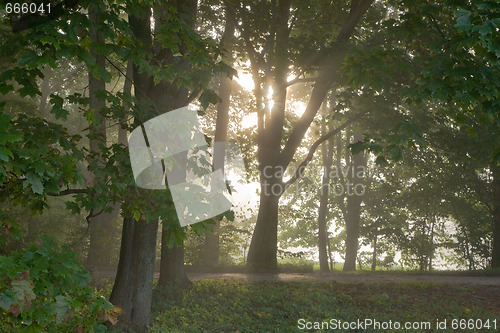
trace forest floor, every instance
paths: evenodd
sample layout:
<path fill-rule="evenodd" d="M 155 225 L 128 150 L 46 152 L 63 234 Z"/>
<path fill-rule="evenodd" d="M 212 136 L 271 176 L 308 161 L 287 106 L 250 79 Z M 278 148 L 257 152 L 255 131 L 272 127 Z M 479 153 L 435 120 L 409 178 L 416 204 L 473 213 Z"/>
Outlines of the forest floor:
<path fill-rule="evenodd" d="M 155 289 L 153 296 L 151 332 L 201 332 L 333 332 L 386 332 L 399 330 L 368 326 L 367 321 L 412 326 L 404 332 L 498 332 L 500 327 L 500 286 L 496 277 L 481 277 L 431 276 L 427 279 L 420 275 L 368 274 L 355 274 L 334 273 L 321 276 L 315 273 L 248 274 L 240 273 L 188 273 L 193 282 L 191 288 L 183 289 L 173 286 Z M 360 322 L 365 323 L 364 327 L 355 325 Z"/>
<path fill-rule="evenodd" d="M 302 320 L 324 326 L 314 332 L 351 332 L 351 329 L 336 329 L 328 324 L 347 323 L 370 320 L 406 324 L 431 325 L 424 329 L 410 329 L 406 332 L 456 332 L 462 325 L 468 331 L 498 332 L 500 327 L 500 275 L 489 272 L 437 272 L 427 273 L 388 271 L 371 272 L 367 271 L 348 273 L 337 271 L 324 274 L 317 272 L 278 272 L 248 273 L 229 268 L 221 268 L 219 272 L 193 271 L 189 266 L 187 276 L 193 283 L 190 288 L 183 289 L 173 286 L 154 288 L 150 332 L 194 332 L 304 332 Z M 97 269 L 92 272 L 95 278 L 106 283 L 109 293 L 115 273 L 114 269 Z M 367 328 L 354 331 L 374 332 L 379 330 Z"/>

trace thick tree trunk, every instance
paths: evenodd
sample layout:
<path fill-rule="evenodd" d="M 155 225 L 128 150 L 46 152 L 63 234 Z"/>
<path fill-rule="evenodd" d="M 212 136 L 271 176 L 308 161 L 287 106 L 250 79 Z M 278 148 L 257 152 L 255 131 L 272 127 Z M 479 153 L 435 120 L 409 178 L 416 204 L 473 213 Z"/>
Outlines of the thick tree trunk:
<path fill-rule="evenodd" d="M 227 133 L 229 118 L 229 112 L 232 81 L 229 77 L 225 76 L 220 78 L 219 93 L 220 100 L 217 106 L 217 113 L 215 135 L 214 142 L 225 142 L 227 139 Z M 220 253 L 219 252 L 219 233 L 221 217 L 217 217 L 213 233 L 206 233 L 205 238 L 203 258 L 203 264 L 212 267 L 219 264 Z M 232 64 L 232 47 L 235 29 L 235 23 L 230 11 L 226 10 L 226 18 L 225 29 L 220 46 L 226 51 L 225 58 Z M 213 170 L 220 169 L 224 172 L 224 165 L 225 151 L 221 149 L 221 145 L 214 145 Z"/>
<path fill-rule="evenodd" d="M 261 190 L 259 210 L 255 230 L 252 237 L 247 259 L 247 264 L 254 269 L 277 269 L 277 237 L 278 215 L 278 208 L 280 196 L 274 195 L 267 190 L 262 188 Z"/>
<path fill-rule="evenodd" d="M 492 166 L 493 176 L 493 236 L 493 240 L 492 257 L 491 266 L 494 268 L 500 268 L 500 167 L 496 166 Z"/>
<path fill-rule="evenodd" d="M 86 264 L 88 266 L 110 265 L 110 258 L 113 226 L 112 224 L 113 214 L 101 213 L 89 219 L 89 232 L 90 238 Z M 96 79 L 89 72 L 89 95 L 90 99 L 89 104 L 90 109 L 96 113 L 98 122 L 97 124 L 90 124 L 90 140 L 89 144 L 91 153 L 98 154 L 100 151 L 99 144 L 106 145 L 106 120 L 101 114 L 100 110 L 106 106 L 105 101 L 101 100 L 97 98 L 97 92 L 105 90 L 105 81 L 101 79 Z M 100 12 L 96 7 L 89 11 L 89 20 L 96 25 L 100 22 Z M 91 51 L 92 56 L 96 57 L 96 62 L 98 66 L 105 68 L 105 59 L 104 55 Z M 102 42 L 102 38 L 98 32 L 91 32 L 92 38 L 95 42 Z M 94 182 L 92 174 L 89 180 L 93 185 Z"/>
<path fill-rule="evenodd" d="M 189 285 L 189 281 L 184 270 L 184 254 L 183 243 L 180 248 L 176 247 L 169 249 L 166 243 L 166 237 L 163 237 L 168 232 L 168 228 L 163 227 L 162 232 L 162 252 L 160 268 L 160 285 L 164 286 L 171 283 L 183 286 Z M 165 110 L 170 110 L 185 106 L 183 103 L 188 100 L 189 91 L 183 86 L 177 87 L 172 84 L 159 84 L 152 87 L 150 96 L 159 101 L 159 105 L 162 105 Z M 185 0 L 173 3 L 179 14 L 189 26 L 194 29 L 197 10 L 197 0 Z M 186 58 L 178 62 L 174 57 L 166 57 L 165 62 L 181 68 L 186 71 L 190 71 L 190 66 Z M 160 29 L 162 23 L 160 18 L 155 21 L 155 30 Z M 187 52 L 187 47 L 184 45 L 180 45 L 184 52 Z M 186 172 L 185 167 L 181 172 Z"/>
<path fill-rule="evenodd" d="M 351 168 L 348 173 L 348 182 L 347 189 L 351 186 L 352 191 L 350 196 L 348 192 L 347 202 L 346 231 L 346 250 L 345 261 L 343 271 L 354 271 L 356 268 L 356 261 L 358 249 L 358 243 L 361 212 L 361 207 L 362 197 L 357 189 L 359 189 L 359 185 L 362 185 L 362 178 L 358 177 L 364 170 L 365 164 L 366 162 L 363 153 L 360 153 L 351 157 Z M 362 140 L 362 134 L 359 132 L 354 135 L 354 142 Z"/>
<path fill-rule="evenodd" d="M 152 293 L 158 226 L 158 220 L 152 221 L 135 221 L 131 219 L 124 219 L 119 265 L 110 301 L 123 308 L 124 314 L 119 317 L 119 328 L 141 332 L 146 332 L 150 317 L 151 309 Z M 169 91 L 165 83 L 154 84 L 153 78 L 147 74 L 140 71 L 139 67 L 134 64 L 133 69 L 133 77 L 135 96 L 138 102 L 138 109 L 147 110 L 143 105 L 148 105 L 152 102 L 158 110 L 167 110 L 175 108 L 172 97 L 177 91 Z M 147 15 L 140 17 L 132 14 L 128 17 L 131 28 L 136 38 L 153 52 L 153 41 L 150 28 L 151 18 Z M 140 125 L 155 116 L 149 112 L 144 111 L 135 115 L 135 126 Z M 149 12 L 150 8 L 144 8 L 144 13 Z"/>
<path fill-rule="evenodd" d="M 175 285 L 179 287 L 184 288 L 189 287 L 192 283 L 187 277 L 185 272 L 184 259 L 184 247 L 182 243 L 180 246 L 175 245 L 169 249 L 166 241 L 162 241 L 161 248 L 161 260 L 159 284 L 161 286 Z M 166 235 L 162 234 L 163 239 Z M 163 232 L 167 232 L 164 228 Z"/>
<path fill-rule="evenodd" d="M 151 310 L 152 292 L 154 272 L 154 265 L 156 257 L 156 241 L 158 226 L 158 222 L 153 221 L 147 222 L 143 220 L 138 221 L 128 218 L 124 219 L 119 264 L 114 286 L 111 294 L 110 301 L 123 309 L 123 314 L 119 317 L 118 329 L 131 330 L 138 332 L 146 332 L 149 321 Z"/>
<path fill-rule="evenodd" d="M 131 322 L 131 310 L 133 306 L 132 299 L 133 294 L 129 292 L 130 288 L 133 284 L 134 277 L 132 273 L 134 270 L 134 265 L 133 258 L 136 245 L 134 241 L 136 222 L 131 218 L 124 218 L 123 223 L 122 232 L 119 261 L 117 269 L 117 272 L 110 299 L 112 303 L 121 307 L 124 313 L 123 316 L 123 320 L 127 322 Z"/>

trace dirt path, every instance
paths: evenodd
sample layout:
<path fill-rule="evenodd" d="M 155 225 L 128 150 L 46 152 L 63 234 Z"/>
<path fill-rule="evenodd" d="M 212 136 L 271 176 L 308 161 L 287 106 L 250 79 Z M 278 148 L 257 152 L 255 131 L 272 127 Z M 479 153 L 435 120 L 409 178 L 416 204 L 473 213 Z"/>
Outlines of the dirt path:
<path fill-rule="evenodd" d="M 217 279 L 247 281 L 333 281 L 341 283 L 370 283 L 417 282 L 440 283 L 452 283 L 456 284 L 500 286 L 500 276 L 472 276 L 440 275 L 386 274 L 338 274 L 332 273 L 328 274 L 312 273 L 200 273 L 188 272 L 188 277 L 194 281 L 206 279 Z"/>
<path fill-rule="evenodd" d="M 399 274 L 391 273 L 385 274 L 381 273 L 373 274 L 356 273 L 352 274 L 340 273 L 321 274 L 317 272 L 313 273 L 213 273 L 187 272 L 188 278 L 193 281 L 208 279 L 233 280 L 242 281 L 333 281 L 341 283 L 379 283 L 412 282 L 447 283 L 483 286 L 493 286 L 500 287 L 500 276 L 479 276 L 449 275 Z M 114 270 L 103 269 L 105 270 L 93 270 L 92 275 L 98 279 L 104 278 L 111 279 L 116 275 Z M 159 273 L 155 273 L 155 278 L 159 278 Z"/>

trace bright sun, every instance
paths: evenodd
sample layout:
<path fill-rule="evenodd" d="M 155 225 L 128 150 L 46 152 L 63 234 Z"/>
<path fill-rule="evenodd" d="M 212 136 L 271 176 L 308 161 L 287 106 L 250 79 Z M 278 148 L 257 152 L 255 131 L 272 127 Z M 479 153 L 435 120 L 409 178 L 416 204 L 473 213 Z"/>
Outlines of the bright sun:
<path fill-rule="evenodd" d="M 239 72 L 238 70 L 238 75 L 235 79 L 238 84 L 244 89 L 249 92 L 252 92 L 255 88 L 253 79 L 251 74 L 240 70 Z"/>
<path fill-rule="evenodd" d="M 251 74 L 241 69 L 238 72 L 238 76 L 234 78 L 238 84 L 246 91 L 252 93 L 255 88 L 254 82 Z M 288 105 L 287 105 L 296 116 L 301 117 L 305 110 L 306 106 L 305 102 L 299 101 L 288 101 Z M 248 128 L 253 127 L 257 125 L 257 117 L 256 113 L 251 113 L 243 117 L 242 124 L 244 128 Z M 271 99 L 269 105 L 271 109 L 273 104 L 272 97 L 272 87 L 269 87 L 267 98 Z M 292 80 L 294 78 L 289 76 L 288 80 Z"/>

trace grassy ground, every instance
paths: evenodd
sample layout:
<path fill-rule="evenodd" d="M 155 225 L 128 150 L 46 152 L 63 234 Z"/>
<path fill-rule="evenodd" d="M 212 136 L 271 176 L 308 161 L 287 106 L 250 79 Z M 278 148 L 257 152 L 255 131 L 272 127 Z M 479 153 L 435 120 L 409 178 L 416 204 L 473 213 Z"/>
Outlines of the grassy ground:
<path fill-rule="evenodd" d="M 428 322 L 431 329 L 426 331 L 453 332 L 461 330 L 452 328 L 453 324 L 471 325 L 462 332 L 474 331 L 470 322 L 460 321 L 473 319 L 475 328 L 489 323 L 490 329 L 476 331 L 495 332 L 500 330 L 500 286 L 466 286 L 409 282 L 392 284 L 368 283 L 363 284 L 326 282 L 261 282 L 257 283 L 217 280 L 203 280 L 194 283 L 191 289 L 185 291 L 160 289 L 155 290 L 152 320 L 152 332 L 319 332 L 323 331 L 348 332 L 389 332 L 388 326 L 384 329 L 374 330 L 374 326 L 363 326 L 358 329 L 333 330 L 334 326 L 340 327 L 349 323 L 370 319 L 378 321 L 382 328 L 386 325 L 392 325 L 419 322 L 420 328 Z M 447 329 L 436 330 L 436 319 L 442 323 L 446 320 Z M 420 332 L 425 330 L 419 329 L 409 329 L 402 332 Z M 342 325 L 338 320 L 346 322 Z"/>

